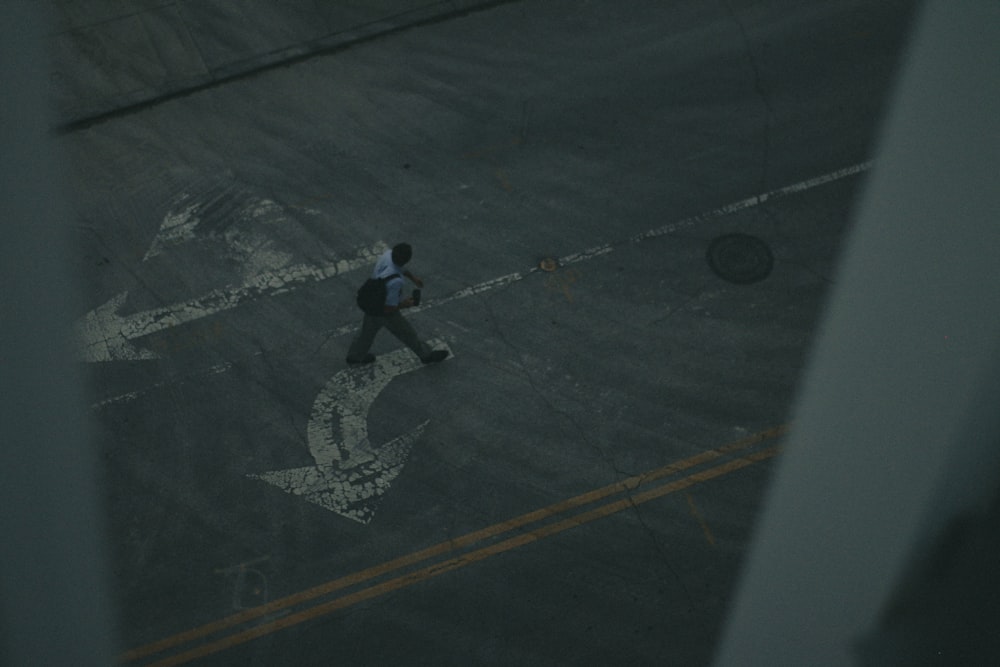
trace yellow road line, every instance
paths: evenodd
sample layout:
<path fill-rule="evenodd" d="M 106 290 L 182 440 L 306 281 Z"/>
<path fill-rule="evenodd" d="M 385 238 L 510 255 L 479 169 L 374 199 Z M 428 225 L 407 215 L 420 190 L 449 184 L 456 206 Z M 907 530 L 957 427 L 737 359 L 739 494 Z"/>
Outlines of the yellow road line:
<path fill-rule="evenodd" d="M 275 613 L 314 599 L 502 534 L 529 524 L 541 521 L 619 493 L 628 493 L 657 480 L 784 434 L 788 426 L 778 426 L 726 445 L 621 481 L 413 553 L 166 638 L 129 651 L 121 657 L 124 662 L 134 661 Z M 181 664 L 351 605 L 444 573 L 508 550 L 688 487 L 770 457 L 777 453 L 777 448 L 770 448 L 691 475 L 687 477 L 529 531 L 514 537 L 372 586 L 356 592 L 238 633 L 152 664 L 158 667 Z"/>

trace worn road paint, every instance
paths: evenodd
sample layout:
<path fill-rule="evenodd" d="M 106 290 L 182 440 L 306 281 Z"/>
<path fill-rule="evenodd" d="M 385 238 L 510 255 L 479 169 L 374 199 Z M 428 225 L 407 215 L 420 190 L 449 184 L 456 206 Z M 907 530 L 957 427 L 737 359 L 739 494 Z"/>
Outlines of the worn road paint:
<path fill-rule="evenodd" d="M 620 247 L 641 242 L 662 236 L 743 210 L 755 207 L 769 201 L 778 199 L 867 171 L 873 166 L 873 161 L 867 161 L 772 191 L 753 196 L 727 205 L 628 237 L 624 242 L 605 244 L 563 257 L 558 260 L 561 265 L 567 265 L 584 261 L 609 253 Z"/>
<path fill-rule="evenodd" d="M 710 530 L 704 517 L 698 509 L 691 494 L 687 492 L 686 496 L 689 507 L 692 514 L 700 524 L 706 539 L 713 547 L 715 543 L 714 537 Z"/>
<path fill-rule="evenodd" d="M 193 381 L 197 378 L 201 378 L 228 372 L 234 365 L 230 362 L 224 362 L 178 378 L 176 377 L 158 382 L 148 386 L 143 389 L 114 396 L 91 404 L 90 409 L 96 410 L 117 404 L 130 402 L 151 391 L 164 387 Z"/>
<path fill-rule="evenodd" d="M 201 204 L 195 203 L 189 205 L 178 211 L 170 211 L 165 215 L 159 231 L 143 258 L 144 262 L 160 254 L 165 247 L 190 241 L 196 238 L 195 230 L 201 220 L 195 215 Z"/>
<path fill-rule="evenodd" d="M 320 281 L 372 265 L 386 248 L 385 244 L 380 243 L 360 250 L 351 258 L 338 260 L 319 265 L 301 264 L 263 272 L 252 276 L 239 285 L 213 290 L 198 298 L 164 307 L 127 315 L 119 315 L 119 310 L 127 297 L 127 292 L 123 292 L 87 314 L 74 324 L 83 362 L 95 362 L 157 358 L 153 352 L 135 347 L 130 341 L 234 308 L 245 301 L 288 292 L 303 284 Z"/>
<path fill-rule="evenodd" d="M 229 567 L 214 570 L 214 574 L 220 574 L 232 579 L 233 587 L 232 602 L 233 610 L 237 612 L 257 607 L 268 602 L 270 598 L 268 580 L 264 573 L 252 566 L 269 561 L 270 556 L 265 556 Z"/>
<path fill-rule="evenodd" d="M 574 269 L 563 272 L 555 273 L 549 276 L 546 281 L 546 287 L 552 290 L 561 292 L 568 302 L 573 303 L 574 299 L 570 290 L 570 286 L 577 282 L 580 273 Z"/>
<path fill-rule="evenodd" d="M 248 477 L 267 482 L 289 493 L 363 524 L 370 522 L 382 497 L 402 470 L 413 444 L 421 435 L 428 422 L 424 422 L 405 434 L 374 449 L 369 442 L 367 424 L 369 411 L 380 393 L 395 377 L 421 368 L 424 364 L 408 349 L 404 348 L 378 358 L 373 364 L 346 369 L 334 375 L 315 399 L 307 432 L 309 448 L 315 462 L 312 466 L 254 474 Z M 435 349 L 450 349 L 442 340 L 432 340 L 427 343 Z"/>
<path fill-rule="evenodd" d="M 85 315 L 73 325 L 79 345 L 79 352 L 83 361 L 92 362 L 102 361 L 156 359 L 160 356 L 148 350 L 138 348 L 131 344 L 130 339 L 126 332 L 126 318 L 119 317 L 117 313 L 127 297 L 127 292 L 122 292 Z"/>
<path fill-rule="evenodd" d="M 514 189 L 510 182 L 505 172 L 500 169 L 496 169 L 495 175 L 501 186 L 505 191 L 510 192 Z"/>
<path fill-rule="evenodd" d="M 245 275 L 283 267 L 291 261 L 291 253 L 278 247 L 279 243 L 269 229 L 291 225 L 293 221 L 286 216 L 284 207 L 272 200 L 258 197 L 231 185 L 216 189 L 203 200 L 191 203 L 192 195 L 182 194 L 176 201 L 175 206 L 165 215 L 157 234 L 143 258 L 144 263 L 174 247 L 197 241 L 218 245 L 221 253 L 239 264 L 244 270 Z"/>

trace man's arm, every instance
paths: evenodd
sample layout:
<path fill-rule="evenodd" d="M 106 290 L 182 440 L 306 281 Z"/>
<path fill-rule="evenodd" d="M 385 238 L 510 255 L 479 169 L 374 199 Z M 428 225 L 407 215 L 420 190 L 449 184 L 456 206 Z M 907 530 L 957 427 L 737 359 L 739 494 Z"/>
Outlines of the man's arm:
<path fill-rule="evenodd" d="M 408 271 L 404 271 L 403 275 L 410 279 L 418 287 L 423 289 L 424 284 L 422 280 Z"/>

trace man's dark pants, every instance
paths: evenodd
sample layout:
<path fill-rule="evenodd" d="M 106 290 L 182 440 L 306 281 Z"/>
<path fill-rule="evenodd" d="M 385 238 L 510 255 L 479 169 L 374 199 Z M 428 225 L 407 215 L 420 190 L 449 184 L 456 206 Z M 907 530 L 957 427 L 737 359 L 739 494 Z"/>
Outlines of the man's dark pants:
<path fill-rule="evenodd" d="M 381 317 L 365 314 L 361 330 L 353 342 L 348 353 L 348 359 L 354 361 L 362 361 L 367 354 L 377 333 L 383 326 L 417 355 L 420 359 L 424 359 L 433 352 L 425 343 L 421 341 L 411 324 L 410 324 L 399 311 Z"/>

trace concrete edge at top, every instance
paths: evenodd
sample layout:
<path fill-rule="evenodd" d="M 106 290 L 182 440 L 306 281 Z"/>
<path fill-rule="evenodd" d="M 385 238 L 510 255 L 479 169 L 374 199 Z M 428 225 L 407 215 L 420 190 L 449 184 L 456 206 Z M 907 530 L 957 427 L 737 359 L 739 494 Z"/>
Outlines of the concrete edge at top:
<path fill-rule="evenodd" d="M 227 3 L 182 0 L 174 3 L 145 3 L 146 7 L 128 12 L 94 12 L 91 17 L 66 15 L 69 6 L 53 0 L 52 25 L 57 30 L 44 37 L 51 57 L 49 62 L 55 132 L 68 134 L 117 117 L 128 115 L 174 99 L 318 56 L 322 56 L 411 29 L 457 18 L 521 0 L 395 0 L 380 4 L 379 11 L 358 10 L 339 12 L 311 8 L 280 9 L 265 0 L 246 0 L 237 10 Z"/>

